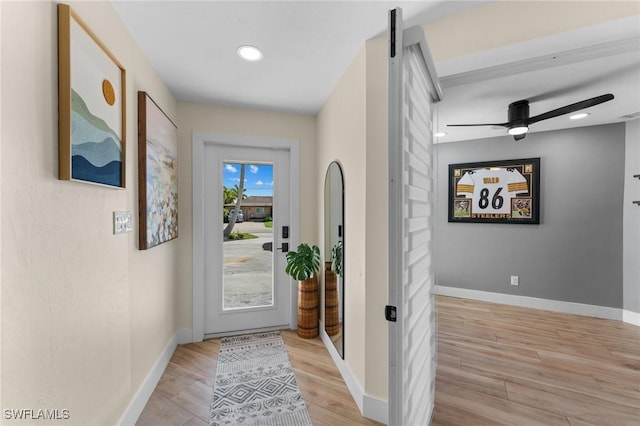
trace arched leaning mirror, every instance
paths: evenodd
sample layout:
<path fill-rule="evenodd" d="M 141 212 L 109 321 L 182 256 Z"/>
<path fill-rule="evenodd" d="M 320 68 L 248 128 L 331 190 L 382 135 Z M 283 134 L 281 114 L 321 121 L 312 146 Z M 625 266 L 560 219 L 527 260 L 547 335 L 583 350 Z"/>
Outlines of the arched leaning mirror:
<path fill-rule="evenodd" d="M 325 250 L 325 299 L 325 331 L 330 338 L 340 356 L 344 359 L 344 257 L 344 186 L 342 169 L 337 162 L 333 162 L 329 165 L 325 179 L 324 208 Z"/>

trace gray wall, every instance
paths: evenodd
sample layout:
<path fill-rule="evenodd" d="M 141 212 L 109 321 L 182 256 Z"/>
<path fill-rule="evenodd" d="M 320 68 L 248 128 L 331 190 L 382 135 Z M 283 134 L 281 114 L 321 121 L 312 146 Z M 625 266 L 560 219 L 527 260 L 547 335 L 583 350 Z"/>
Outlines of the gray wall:
<path fill-rule="evenodd" d="M 626 123 L 625 180 L 624 211 L 624 241 L 623 249 L 624 255 L 623 259 L 624 265 L 624 310 L 640 313 L 640 207 L 631 202 L 640 199 L 640 179 L 632 177 L 640 172 L 640 119 Z"/>
<path fill-rule="evenodd" d="M 436 237 L 437 285 L 612 307 L 622 308 L 623 296 L 622 244 L 623 238 L 623 174 L 625 163 L 625 130 L 624 123 L 530 134 L 522 141 L 517 142 L 508 137 L 439 144 L 436 151 L 438 168 L 437 195 L 438 199 Z M 524 158 L 541 157 L 540 225 L 447 223 L 448 164 L 456 163 Z M 520 276 L 520 285 L 516 287 L 509 284 L 511 274 Z"/>

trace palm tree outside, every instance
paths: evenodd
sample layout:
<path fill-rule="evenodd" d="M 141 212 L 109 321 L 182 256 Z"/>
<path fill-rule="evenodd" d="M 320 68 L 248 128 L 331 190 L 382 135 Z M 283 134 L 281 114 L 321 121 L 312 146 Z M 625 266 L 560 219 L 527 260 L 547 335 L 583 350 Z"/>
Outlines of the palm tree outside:
<path fill-rule="evenodd" d="M 223 186 L 223 205 L 229 204 L 235 201 L 237 197 L 237 192 L 234 188 L 230 188 L 225 186 Z"/>
<path fill-rule="evenodd" d="M 241 209 L 241 205 L 243 198 L 246 198 L 246 193 L 245 195 L 246 188 L 244 188 L 245 172 L 245 164 L 240 164 L 240 180 L 233 190 L 235 190 L 236 194 L 235 209 L 236 214 L 230 215 L 229 222 L 227 226 L 223 232 L 223 237 L 227 239 L 232 232 L 236 222 L 237 218 L 237 212 Z M 238 195 L 242 193 L 242 196 Z"/>

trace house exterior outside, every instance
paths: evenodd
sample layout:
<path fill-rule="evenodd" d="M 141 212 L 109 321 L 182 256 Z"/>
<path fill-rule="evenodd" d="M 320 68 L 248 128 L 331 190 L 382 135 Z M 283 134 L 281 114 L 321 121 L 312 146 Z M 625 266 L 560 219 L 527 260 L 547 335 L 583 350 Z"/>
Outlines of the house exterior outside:
<path fill-rule="evenodd" d="M 251 220 L 258 221 L 263 220 L 267 217 L 272 217 L 273 205 L 273 196 L 250 196 L 242 201 L 240 209 L 242 210 L 245 220 Z M 235 203 L 226 203 L 223 208 L 231 210 L 235 208 Z"/>

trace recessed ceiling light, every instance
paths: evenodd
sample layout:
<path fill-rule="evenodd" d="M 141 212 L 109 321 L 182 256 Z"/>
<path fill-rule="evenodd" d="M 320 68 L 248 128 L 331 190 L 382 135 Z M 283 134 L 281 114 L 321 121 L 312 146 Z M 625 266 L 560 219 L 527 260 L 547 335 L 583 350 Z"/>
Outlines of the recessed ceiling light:
<path fill-rule="evenodd" d="M 572 115 L 569 118 L 572 120 L 576 120 L 585 118 L 591 114 L 588 113 L 580 113 Z"/>
<path fill-rule="evenodd" d="M 263 54 L 261 50 L 254 46 L 244 45 L 245 46 L 240 46 L 237 50 L 238 55 L 242 58 L 246 60 L 251 62 L 255 62 L 259 61 L 263 58 Z"/>
<path fill-rule="evenodd" d="M 437 137 L 437 138 L 446 136 L 448 134 L 445 132 L 437 132 L 439 133 L 435 133 L 434 136 Z"/>

